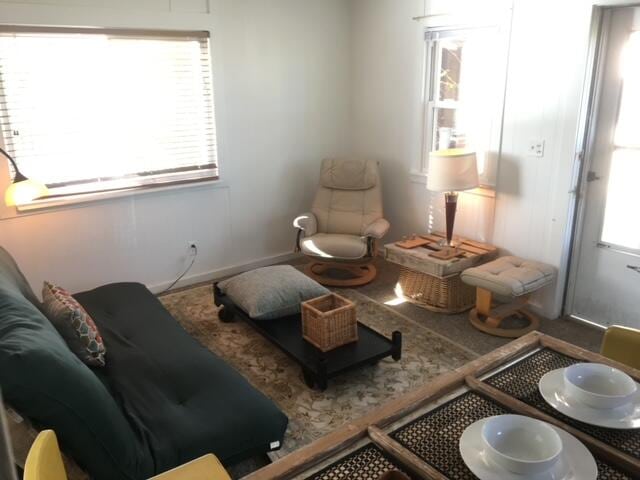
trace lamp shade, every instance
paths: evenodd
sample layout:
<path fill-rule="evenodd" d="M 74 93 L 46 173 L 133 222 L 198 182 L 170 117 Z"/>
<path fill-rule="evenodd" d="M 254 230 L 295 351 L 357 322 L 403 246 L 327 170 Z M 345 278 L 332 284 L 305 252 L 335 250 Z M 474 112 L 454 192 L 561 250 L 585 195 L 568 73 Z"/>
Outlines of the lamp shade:
<path fill-rule="evenodd" d="M 48 190 L 45 185 L 37 181 L 25 178 L 24 180 L 15 181 L 9 185 L 5 192 L 5 204 L 8 206 L 13 206 L 27 203 L 37 198 L 45 196 L 48 194 Z"/>
<path fill-rule="evenodd" d="M 450 149 L 446 150 L 435 151 L 430 153 L 427 183 L 427 189 L 432 191 L 441 192 L 451 192 L 467 190 L 475 188 L 479 186 L 476 153 L 474 152 L 462 149 Z"/>

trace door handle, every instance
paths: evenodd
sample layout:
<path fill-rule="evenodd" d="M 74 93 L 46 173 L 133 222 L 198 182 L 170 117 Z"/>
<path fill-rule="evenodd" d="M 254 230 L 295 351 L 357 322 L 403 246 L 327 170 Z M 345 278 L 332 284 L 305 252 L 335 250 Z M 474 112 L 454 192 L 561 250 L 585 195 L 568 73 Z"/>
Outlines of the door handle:
<path fill-rule="evenodd" d="M 627 268 L 632 270 L 636 272 L 636 273 L 640 273 L 640 266 L 627 265 Z"/>
<path fill-rule="evenodd" d="M 593 171 L 588 171 L 587 174 L 586 180 L 587 182 L 591 182 L 599 180 L 601 180 L 601 177 L 597 175 L 597 173 Z"/>

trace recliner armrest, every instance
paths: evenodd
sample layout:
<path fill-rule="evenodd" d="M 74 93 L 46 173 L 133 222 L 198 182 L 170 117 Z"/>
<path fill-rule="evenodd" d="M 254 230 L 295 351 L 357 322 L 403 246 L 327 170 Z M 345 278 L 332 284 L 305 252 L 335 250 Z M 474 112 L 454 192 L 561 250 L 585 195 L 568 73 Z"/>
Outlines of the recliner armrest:
<path fill-rule="evenodd" d="M 384 218 L 380 218 L 367 226 L 364 231 L 364 237 L 371 237 L 377 239 L 381 239 L 388 231 L 390 227 L 390 223 Z"/>
<path fill-rule="evenodd" d="M 298 216 L 294 219 L 293 223 L 294 227 L 298 228 L 304 232 L 305 236 L 311 236 L 317 233 L 317 219 L 313 213 L 308 212 Z"/>

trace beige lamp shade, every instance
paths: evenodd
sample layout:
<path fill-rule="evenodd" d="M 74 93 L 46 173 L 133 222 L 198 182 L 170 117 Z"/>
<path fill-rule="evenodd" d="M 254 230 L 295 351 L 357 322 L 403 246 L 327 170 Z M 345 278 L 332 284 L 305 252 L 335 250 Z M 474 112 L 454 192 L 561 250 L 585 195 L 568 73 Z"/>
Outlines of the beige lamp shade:
<path fill-rule="evenodd" d="M 450 149 L 446 150 L 435 151 L 430 153 L 427 183 L 427 189 L 436 192 L 452 192 L 468 190 L 479 186 L 476 153 L 468 150 L 460 149 Z"/>
<path fill-rule="evenodd" d="M 11 183 L 5 192 L 5 204 L 8 206 L 14 206 L 27 203 L 37 198 L 47 196 L 48 194 L 48 189 L 44 184 L 30 179 L 26 179 Z"/>

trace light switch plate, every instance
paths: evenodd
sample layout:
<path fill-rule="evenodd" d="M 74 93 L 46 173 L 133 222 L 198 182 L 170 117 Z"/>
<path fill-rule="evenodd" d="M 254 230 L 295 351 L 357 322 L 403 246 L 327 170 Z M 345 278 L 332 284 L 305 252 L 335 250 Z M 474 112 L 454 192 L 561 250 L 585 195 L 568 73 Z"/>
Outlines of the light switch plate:
<path fill-rule="evenodd" d="M 540 157 L 544 157 L 545 141 L 540 139 L 533 139 L 535 140 L 530 140 L 528 145 L 527 150 L 529 156 Z"/>

